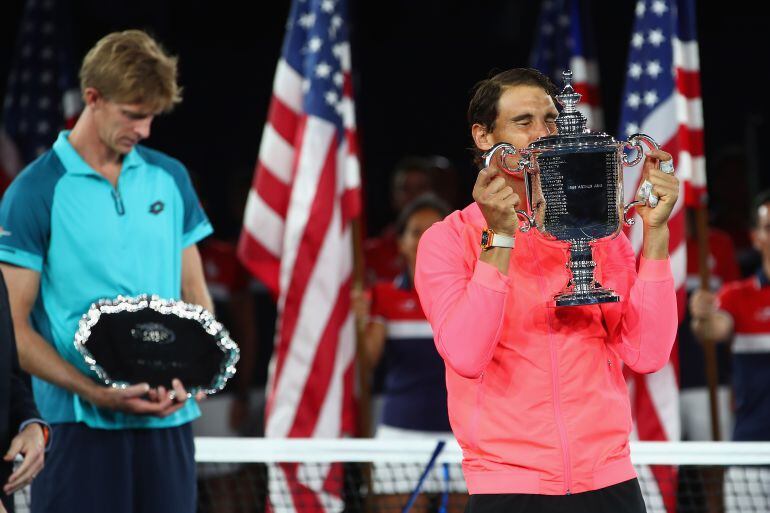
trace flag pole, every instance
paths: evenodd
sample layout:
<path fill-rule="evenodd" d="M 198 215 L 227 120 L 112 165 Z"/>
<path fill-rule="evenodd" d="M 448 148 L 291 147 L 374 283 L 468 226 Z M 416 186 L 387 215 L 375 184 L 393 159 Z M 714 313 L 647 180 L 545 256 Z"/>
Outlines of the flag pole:
<path fill-rule="evenodd" d="M 365 349 L 365 334 L 366 326 L 356 321 L 356 355 L 357 377 L 359 394 L 358 403 L 358 437 L 367 438 L 372 437 L 371 412 L 370 370 L 367 362 Z M 352 222 L 353 270 L 353 290 L 355 294 L 362 294 L 365 288 L 363 246 L 363 231 L 360 213 Z"/>
<path fill-rule="evenodd" d="M 716 348 L 716 341 L 711 337 L 710 333 L 706 333 L 706 337 L 701 341 L 704 353 L 705 369 L 709 395 L 712 441 L 721 441 L 721 432 L 719 418 L 718 378 Z M 709 233 L 707 208 L 703 204 L 694 208 L 696 237 L 698 249 L 698 258 L 700 289 L 710 292 L 710 270 L 708 265 L 709 249 L 708 243 Z"/>

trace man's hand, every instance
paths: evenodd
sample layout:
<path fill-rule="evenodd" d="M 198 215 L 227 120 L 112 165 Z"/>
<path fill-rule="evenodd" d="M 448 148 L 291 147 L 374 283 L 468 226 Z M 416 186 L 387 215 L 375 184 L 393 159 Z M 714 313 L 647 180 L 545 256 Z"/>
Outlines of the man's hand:
<path fill-rule="evenodd" d="M 44 466 L 45 440 L 42 428 L 38 423 L 31 423 L 12 439 L 9 449 L 3 458 L 6 462 L 13 461 L 17 455 L 23 455 L 23 461 L 19 466 L 10 476 L 3 488 L 4 492 L 9 495 L 31 483 Z"/>
<path fill-rule="evenodd" d="M 518 219 L 515 212 L 520 202 L 520 198 L 507 183 L 501 172 L 492 167 L 480 170 L 473 191 L 473 198 L 479 206 L 488 226 L 496 233 L 509 236 L 514 236 L 518 228 Z"/>
<path fill-rule="evenodd" d="M 709 291 L 700 289 L 693 292 L 690 298 L 689 305 L 692 321 L 691 328 L 698 339 L 703 342 L 708 341 L 720 341 L 729 340 L 733 330 L 733 318 L 727 313 L 719 309 L 717 304 L 716 295 Z"/>
<path fill-rule="evenodd" d="M 663 150 L 650 150 L 646 156 L 643 169 L 643 178 L 649 181 L 653 187 L 652 192 L 660 199 L 655 209 L 642 205 L 636 207 L 639 215 L 643 221 L 645 229 L 653 229 L 665 227 L 679 195 L 679 180 L 672 174 L 663 173 L 658 165 L 662 161 L 672 161 L 672 156 Z"/>
<path fill-rule="evenodd" d="M 151 415 L 159 417 L 165 417 L 174 413 L 183 407 L 187 397 L 187 392 L 179 379 L 173 379 L 171 391 L 162 386 L 152 390 L 147 383 L 136 384 L 123 389 L 96 385 L 93 390 L 86 399 L 98 407 L 138 415 Z M 201 401 L 205 396 L 204 392 L 199 392 L 194 399 Z"/>
<path fill-rule="evenodd" d="M 359 285 L 353 285 L 351 292 L 351 306 L 357 325 L 360 330 L 364 330 L 368 324 L 369 320 L 371 305 L 371 294 L 366 291 Z"/>
<path fill-rule="evenodd" d="M 701 289 L 698 289 L 692 293 L 689 303 L 691 316 L 695 319 L 706 319 L 712 316 L 717 311 L 715 294 L 709 291 Z"/>

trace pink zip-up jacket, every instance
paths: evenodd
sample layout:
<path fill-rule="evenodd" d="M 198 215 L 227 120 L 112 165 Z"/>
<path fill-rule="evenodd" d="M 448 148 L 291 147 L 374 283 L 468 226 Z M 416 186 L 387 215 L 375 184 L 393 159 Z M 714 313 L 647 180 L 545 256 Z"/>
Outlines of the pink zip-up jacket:
<path fill-rule="evenodd" d="M 632 419 L 622 363 L 639 373 L 655 372 L 667 364 L 678 326 L 674 285 L 669 260 L 641 260 L 638 275 L 632 246 L 625 235 L 595 246 L 596 280 L 620 294 L 621 303 L 557 308 L 547 305 L 567 282 L 567 250 L 563 243 L 546 241 L 531 232 L 517 234 L 507 277 L 490 265 L 479 261 L 481 233 L 487 224 L 475 202 L 461 211 L 456 211 L 424 233 L 418 247 L 415 283 L 423 308 L 433 328 L 436 347 L 445 361 L 449 416 L 452 429 L 463 451 L 463 471 L 470 494 L 501 493 L 570 494 L 603 488 L 637 477 L 628 453 Z"/>

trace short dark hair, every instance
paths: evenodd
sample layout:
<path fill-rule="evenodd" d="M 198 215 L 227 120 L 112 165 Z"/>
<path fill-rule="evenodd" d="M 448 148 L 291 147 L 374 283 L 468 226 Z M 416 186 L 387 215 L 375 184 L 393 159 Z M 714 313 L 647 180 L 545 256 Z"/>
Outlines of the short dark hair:
<path fill-rule="evenodd" d="M 489 131 L 493 131 L 498 115 L 498 103 L 503 92 L 510 87 L 525 85 L 538 87 L 554 98 L 558 91 L 556 87 L 549 78 L 537 70 L 530 68 L 516 68 L 498 73 L 491 77 L 479 82 L 474 86 L 472 96 L 468 107 L 467 116 L 469 128 L 478 123 Z M 481 151 L 476 148 L 474 143 L 472 147 L 475 157 L 475 163 L 480 164 Z"/>
<path fill-rule="evenodd" d="M 751 228 L 755 229 L 759 227 L 759 210 L 762 206 L 766 204 L 770 204 L 770 190 L 764 190 L 757 195 L 754 199 L 750 222 L 751 222 Z"/>
<path fill-rule="evenodd" d="M 422 210 L 428 209 L 433 210 L 439 214 L 442 219 L 451 213 L 451 207 L 443 200 L 433 193 L 426 193 L 417 197 L 413 201 L 406 205 L 399 215 L 396 222 L 396 230 L 399 237 L 403 235 L 410 218 L 416 213 Z"/>
<path fill-rule="evenodd" d="M 417 172 L 430 177 L 431 171 L 431 164 L 429 160 L 423 157 L 411 155 L 407 155 L 399 160 L 394 167 L 392 176 L 394 184 L 398 178 L 404 174 L 410 172 Z"/>

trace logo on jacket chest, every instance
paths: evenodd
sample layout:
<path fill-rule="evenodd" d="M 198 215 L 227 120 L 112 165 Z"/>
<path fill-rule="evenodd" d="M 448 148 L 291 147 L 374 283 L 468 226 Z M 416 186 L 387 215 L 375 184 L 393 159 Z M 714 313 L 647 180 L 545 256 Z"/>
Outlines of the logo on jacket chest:
<path fill-rule="evenodd" d="M 770 307 L 765 307 L 757 310 L 754 316 L 757 321 L 766 323 L 770 321 Z"/>
<path fill-rule="evenodd" d="M 417 304 L 415 300 L 411 298 L 404 300 L 400 302 L 400 310 L 406 312 L 412 312 L 416 310 L 417 306 Z"/>
<path fill-rule="evenodd" d="M 149 213 L 156 215 L 160 214 L 163 210 L 164 210 L 165 206 L 164 202 L 160 200 L 157 200 L 150 205 L 149 209 Z"/>

